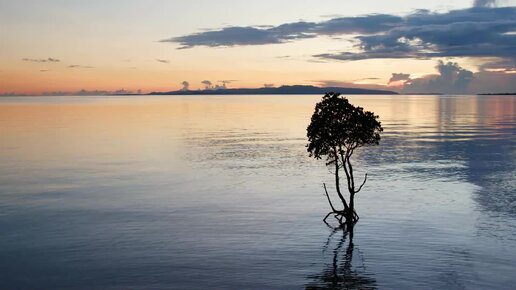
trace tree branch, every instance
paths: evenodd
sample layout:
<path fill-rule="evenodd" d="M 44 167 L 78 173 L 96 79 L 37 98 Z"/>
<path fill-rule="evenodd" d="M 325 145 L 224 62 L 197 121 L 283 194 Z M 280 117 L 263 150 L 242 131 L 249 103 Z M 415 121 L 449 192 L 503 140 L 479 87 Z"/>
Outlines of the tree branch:
<path fill-rule="evenodd" d="M 350 185 L 352 184 L 351 181 L 351 177 L 348 170 L 346 160 L 343 154 L 343 151 L 341 150 L 339 150 L 340 158 L 341 156 L 341 161 L 343 164 L 344 170 L 346 174 L 347 182 L 348 191 L 351 191 L 351 189 Z M 346 150 L 346 157 L 348 153 L 348 150 Z M 340 145 L 339 148 L 340 149 L 341 149 Z"/>
<path fill-rule="evenodd" d="M 349 173 L 351 182 L 350 189 L 350 193 L 352 192 L 354 193 L 355 186 L 354 181 L 353 169 L 350 160 L 350 158 L 353 153 L 353 150 L 350 150 L 348 155 L 346 157 L 347 164 L 349 169 Z"/>
<path fill-rule="evenodd" d="M 336 212 L 336 210 L 333 205 L 330 198 L 328 193 L 327 190 L 325 183 L 323 183 L 323 185 L 325 192 L 327 198 L 331 208 L 334 211 L 332 212 Z"/>
<path fill-rule="evenodd" d="M 360 186 L 357 191 L 354 192 L 357 193 L 362 189 L 362 188 L 366 182 L 367 180 L 367 173 L 365 173 L 365 177 L 361 185 Z"/>
<path fill-rule="evenodd" d="M 348 207 L 347 203 L 346 201 L 340 190 L 340 180 L 338 170 L 339 172 L 338 157 L 337 149 L 338 148 L 334 147 L 335 163 L 335 177 L 336 189 L 337 193 L 343 204 L 345 211 Z"/>

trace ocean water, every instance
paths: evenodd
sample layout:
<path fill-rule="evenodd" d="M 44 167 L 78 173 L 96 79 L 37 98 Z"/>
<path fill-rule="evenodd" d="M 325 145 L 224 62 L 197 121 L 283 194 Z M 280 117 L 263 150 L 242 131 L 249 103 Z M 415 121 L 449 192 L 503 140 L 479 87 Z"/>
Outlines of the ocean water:
<path fill-rule="evenodd" d="M 306 151 L 306 129 L 315 104 L 322 96 L 252 96 L 0 97 L 0 289 L 514 289 L 516 279 L 516 96 L 385 96 L 361 95 L 349 97 L 350 101 L 378 114 L 384 128 L 380 146 L 362 148 L 353 158 L 358 175 L 368 172 L 368 182 L 357 196 L 357 210 L 361 218 L 355 229 L 353 245 L 345 234 L 327 227 L 321 220 L 329 210 L 322 186 L 323 181 L 334 194 L 333 174 L 322 161 L 309 158 Z"/>

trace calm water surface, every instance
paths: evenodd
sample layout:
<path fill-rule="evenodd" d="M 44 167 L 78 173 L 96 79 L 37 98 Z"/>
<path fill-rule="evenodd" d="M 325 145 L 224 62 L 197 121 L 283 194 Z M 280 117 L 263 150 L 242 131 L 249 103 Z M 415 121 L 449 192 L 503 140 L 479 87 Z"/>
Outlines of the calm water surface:
<path fill-rule="evenodd" d="M 512 96 L 351 96 L 351 101 L 379 114 L 385 130 L 381 145 L 363 150 L 355 157 L 355 167 L 363 174 L 367 170 L 370 180 L 356 198 L 360 221 L 356 227 L 353 247 L 348 247 L 347 238 L 340 232 L 334 233 L 320 221 L 329 209 L 323 193 L 322 182 L 333 185 L 331 173 L 321 161 L 309 159 L 305 149 L 305 130 L 319 96 L 180 96 L 160 97 L 138 96 L 134 97 L 24 97 L 0 98 L 0 289 L 337 289 L 341 288 L 418 289 L 514 289 L 516 281 L 516 98 Z"/>

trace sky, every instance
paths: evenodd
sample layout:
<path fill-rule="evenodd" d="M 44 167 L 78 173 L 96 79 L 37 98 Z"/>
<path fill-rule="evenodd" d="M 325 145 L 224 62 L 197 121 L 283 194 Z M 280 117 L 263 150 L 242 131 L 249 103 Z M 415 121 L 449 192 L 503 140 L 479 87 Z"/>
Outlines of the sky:
<path fill-rule="evenodd" d="M 387 89 L 405 93 L 436 93 L 459 94 L 516 92 L 516 0 L 444 0 L 429 1 L 329 0 L 309 1 L 263 0 L 259 1 L 203 0 L 190 1 L 82 0 L 12 1 L 0 0 L 0 94 L 57 94 L 68 93 L 137 92 L 168 91 L 184 89 L 250 88 L 299 84 Z"/>

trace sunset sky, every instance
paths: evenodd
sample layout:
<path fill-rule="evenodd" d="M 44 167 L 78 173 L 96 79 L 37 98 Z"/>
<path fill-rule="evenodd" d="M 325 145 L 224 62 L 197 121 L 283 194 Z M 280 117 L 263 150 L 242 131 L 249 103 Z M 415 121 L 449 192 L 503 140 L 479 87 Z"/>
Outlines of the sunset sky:
<path fill-rule="evenodd" d="M 12 1 L 0 0 L 0 94 L 39 94 L 85 90 L 114 91 L 122 89 L 135 92 L 168 91 L 186 88 L 193 90 L 225 86 L 229 88 L 275 86 L 300 84 L 390 89 L 406 93 L 467 93 L 516 92 L 516 0 L 496 1 L 483 0 L 391 1 L 365 0 L 286 1 L 281 0 L 243 1 L 178 1 L 92 0 Z"/>

